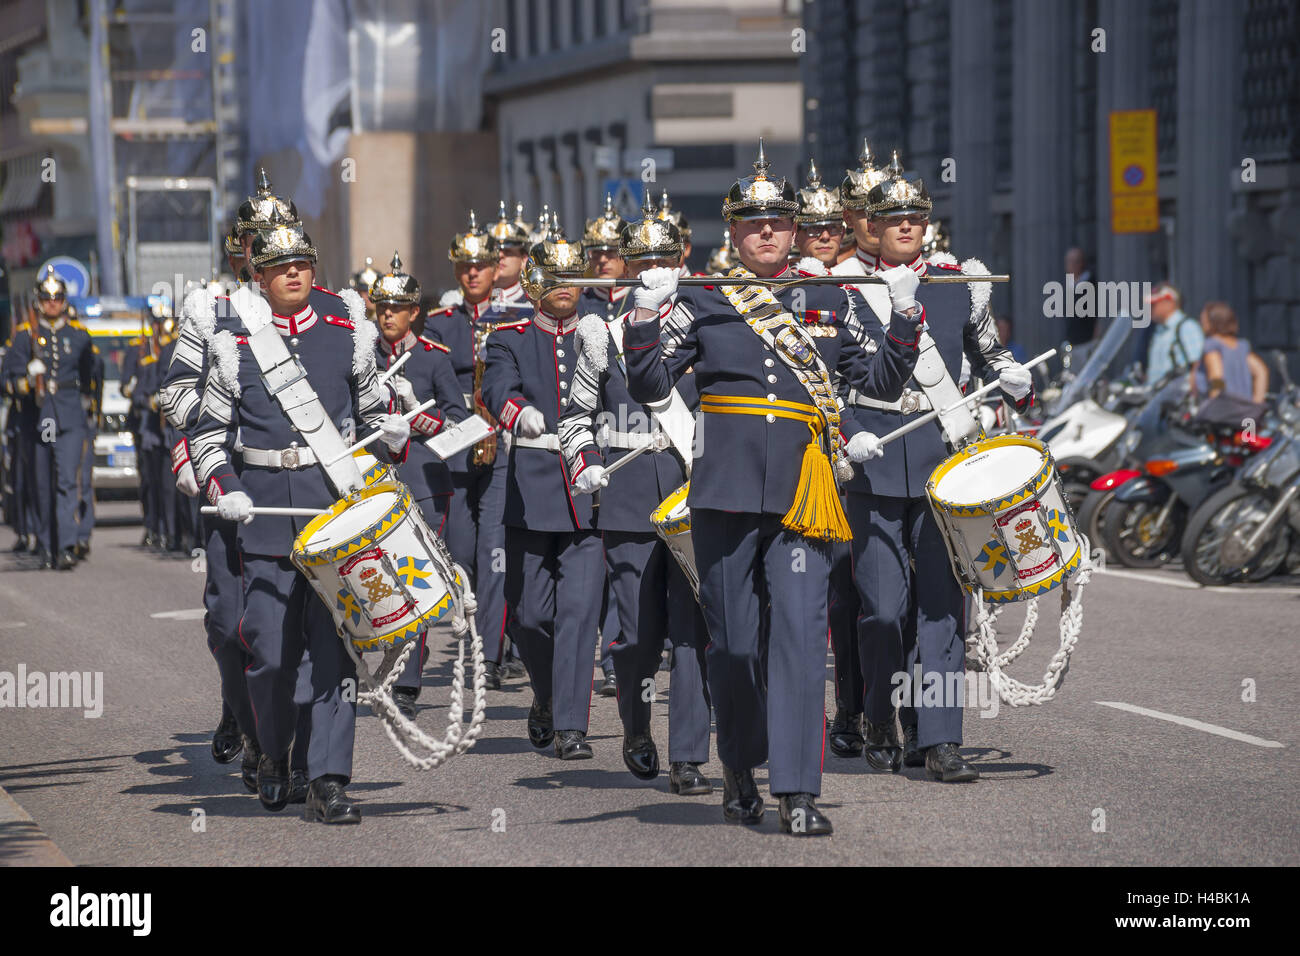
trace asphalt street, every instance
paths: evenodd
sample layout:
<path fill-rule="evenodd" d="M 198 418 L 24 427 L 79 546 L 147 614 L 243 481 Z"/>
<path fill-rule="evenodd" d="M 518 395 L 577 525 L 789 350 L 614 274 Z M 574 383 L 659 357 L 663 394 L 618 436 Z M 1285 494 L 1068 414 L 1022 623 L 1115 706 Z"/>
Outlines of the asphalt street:
<path fill-rule="evenodd" d="M 762 826 L 749 830 L 722 822 L 719 795 L 686 798 L 670 795 L 666 775 L 668 674 L 660 672 L 654 727 L 666 773 L 652 783 L 635 780 L 623 767 L 615 701 L 597 697 L 592 702 L 592 761 L 567 763 L 530 748 L 524 728 L 532 691 L 520 680 L 489 694 L 485 735 L 470 752 L 426 774 L 408 769 L 366 710 L 358 719 L 353 793 L 364 809 L 361 827 L 331 828 L 304 822 L 295 807 L 270 815 L 242 788 L 236 763 L 219 767 L 209 756 L 209 740 L 219 715 L 217 673 L 203 642 L 200 576 L 187 558 L 158 555 L 139 547 L 139 525 L 121 522 L 97 529 L 91 559 L 73 572 L 39 571 L 29 556 L 0 557 L 0 672 L 102 672 L 102 716 L 86 717 L 83 708 L 0 708 L 0 785 L 31 819 L 0 825 L 0 863 L 34 862 L 33 834 L 38 826 L 72 863 L 101 865 L 506 864 L 1097 864 L 1293 864 L 1300 852 L 1297 737 L 1300 714 L 1300 656 L 1296 652 L 1300 589 L 1295 579 L 1250 589 L 1199 589 L 1177 570 L 1097 574 L 1085 594 L 1083 633 L 1067 679 L 1055 701 L 985 717 L 968 705 L 963 750 L 984 775 L 976 784 L 940 785 L 919 769 L 883 776 L 826 752 L 821 804 L 836 825 L 832 838 L 798 840 L 778 832 L 774 801 Z M 419 721 L 428 731 L 443 728 L 452 655 L 449 630 L 441 629 L 426 671 Z M 1056 645 L 1055 626 L 1041 631 L 1012 673 L 1036 682 Z M 999 626 L 1003 642 L 1018 633 L 1018 609 Z M 129 516 L 133 505 L 102 506 L 104 516 Z M 715 755 L 704 771 L 719 772 Z"/>

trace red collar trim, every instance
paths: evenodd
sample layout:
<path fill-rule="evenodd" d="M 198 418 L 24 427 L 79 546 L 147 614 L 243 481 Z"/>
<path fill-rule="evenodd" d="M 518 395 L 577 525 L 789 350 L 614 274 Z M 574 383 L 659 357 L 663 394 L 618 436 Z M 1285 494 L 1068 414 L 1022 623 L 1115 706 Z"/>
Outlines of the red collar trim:
<path fill-rule="evenodd" d="M 491 293 L 479 303 L 472 303 L 462 297 L 462 302 L 467 312 L 472 320 L 477 321 L 486 313 L 491 309 L 492 301 L 492 295 Z"/>
<path fill-rule="evenodd" d="M 924 274 L 926 270 L 926 263 L 922 254 L 918 253 L 915 259 L 906 265 L 918 274 Z M 890 263 L 882 257 L 879 257 L 877 268 L 882 271 L 892 268 L 896 265 Z"/>
<path fill-rule="evenodd" d="M 310 304 L 291 316 L 284 316 L 273 312 L 273 322 L 281 335 L 298 335 L 308 330 L 315 324 L 317 317 Z"/>
<path fill-rule="evenodd" d="M 872 274 L 879 269 L 882 261 L 877 255 L 869 254 L 865 254 L 859 249 L 855 254 L 857 258 L 865 268 L 868 275 Z"/>
<path fill-rule="evenodd" d="M 567 334 L 575 330 L 581 319 L 579 310 L 575 310 L 571 315 L 562 321 L 544 310 L 538 309 L 533 318 L 533 323 L 543 331 L 552 335 Z"/>
<path fill-rule="evenodd" d="M 408 333 L 401 339 L 394 343 L 389 343 L 384 339 L 384 345 L 390 362 L 415 346 L 418 340 L 417 337 L 413 331 L 408 330 Z"/>

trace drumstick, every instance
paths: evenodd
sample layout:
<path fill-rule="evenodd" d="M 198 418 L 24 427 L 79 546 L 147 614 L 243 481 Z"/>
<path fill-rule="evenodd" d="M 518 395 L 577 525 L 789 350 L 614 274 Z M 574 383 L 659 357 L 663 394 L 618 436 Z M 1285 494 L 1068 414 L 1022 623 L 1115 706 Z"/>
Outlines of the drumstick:
<path fill-rule="evenodd" d="M 256 507 L 250 508 L 250 514 L 255 517 L 260 515 L 277 516 L 312 517 L 328 513 L 327 510 L 317 509 L 285 507 Z M 204 506 L 200 509 L 202 514 L 214 515 L 219 514 L 219 509 L 214 506 Z"/>
<path fill-rule="evenodd" d="M 344 460 L 382 436 L 382 430 L 376 430 L 368 436 L 352 446 L 334 459 L 326 463 L 327 468 L 340 461 Z M 430 399 L 403 415 L 402 418 L 409 423 L 417 414 L 436 404 L 436 397 Z"/>
<path fill-rule="evenodd" d="M 378 384 L 382 385 L 386 383 L 388 379 L 394 375 L 409 358 L 412 353 L 408 350 L 402 354 L 399 358 L 380 375 L 378 379 Z"/>
<path fill-rule="evenodd" d="M 653 450 L 653 443 L 649 442 L 644 445 L 639 446 L 611 465 L 605 467 L 605 473 L 601 487 L 607 486 L 609 476 L 643 453 L 647 451 Z M 574 488 L 575 493 L 594 493 L 595 489 L 591 492 L 584 492 L 579 490 Z"/>
<path fill-rule="evenodd" d="M 936 419 L 942 413 L 937 410 L 933 410 L 891 432 L 878 440 L 881 446 L 898 438 Z M 942 410 L 944 414 L 962 406 L 976 401 L 1000 387 L 999 383 L 995 381 L 972 393 L 961 400 Z M 1046 361 L 1055 355 L 1057 350 L 1053 348 L 1041 354 L 1023 365 L 1027 369 L 1032 368 Z"/>

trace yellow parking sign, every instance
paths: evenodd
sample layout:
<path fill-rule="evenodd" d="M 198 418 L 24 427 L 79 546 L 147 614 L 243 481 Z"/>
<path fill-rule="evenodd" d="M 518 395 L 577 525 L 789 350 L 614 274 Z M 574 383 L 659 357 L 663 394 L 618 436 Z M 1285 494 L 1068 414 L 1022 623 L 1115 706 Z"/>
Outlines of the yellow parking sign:
<path fill-rule="evenodd" d="M 1113 111 L 1109 114 L 1109 128 L 1112 210 L 1112 233 L 1151 233 L 1159 229 L 1158 182 L 1156 136 L 1156 111 L 1152 109 Z"/>

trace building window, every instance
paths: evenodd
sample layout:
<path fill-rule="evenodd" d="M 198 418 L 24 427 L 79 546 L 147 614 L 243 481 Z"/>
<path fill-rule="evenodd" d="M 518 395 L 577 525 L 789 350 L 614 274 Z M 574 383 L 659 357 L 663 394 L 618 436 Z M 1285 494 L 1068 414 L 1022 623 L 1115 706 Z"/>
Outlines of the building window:
<path fill-rule="evenodd" d="M 1297 62 L 1298 46 L 1295 33 L 1300 27 L 1300 19 L 1294 6 L 1284 0 L 1249 0 L 1242 22 L 1241 72 L 1237 96 L 1242 108 L 1242 143 L 1247 155 L 1281 158 L 1295 155 L 1300 139 L 1295 127 L 1298 116 L 1297 91 L 1300 87 L 1300 66 Z"/>
<path fill-rule="evenodd" d="M 1174 164 L 1177 158 L 1177 84 L 1178 62 L 1178 0 L 1155 0 L 1149 11 L 1151 54 L 1149 65 L 1149 86 L 1152 105 L 1157 111 L 1157 139 L 1158 161 L 1160 165 Z"/>
<path fill-rule="evenodd" d="M 560 50 L 561 44 L 560 5 L 559 0 L 548 0 L 548 19 L 549 51 L 554 52 Z"/>
<path fill-rule="evenodd" d="M 583 41 L 583 0 L 571 0 L 570 5 L 570 20 L 571 32 L 570 30 L 571 41 L 573 45 L 580 45 Z"/>
<path fill-rule="evenodd" d="M 608 31 L 607 14 L 606 6 L 607 0 L 593 0 L 594 4 L 594 33 L 596 37 L 602 37 L 606 35 Z"/>

